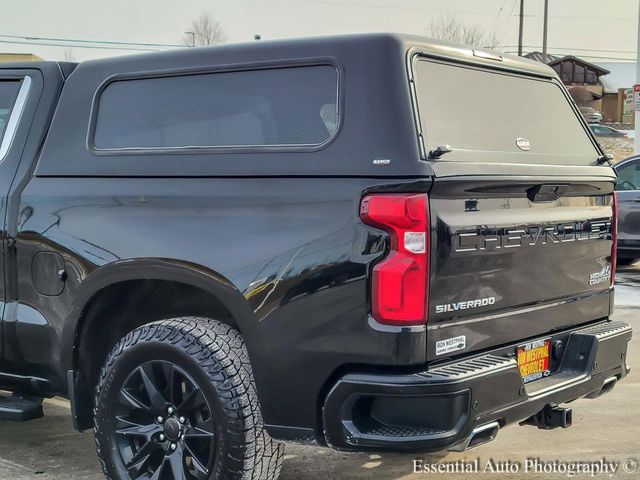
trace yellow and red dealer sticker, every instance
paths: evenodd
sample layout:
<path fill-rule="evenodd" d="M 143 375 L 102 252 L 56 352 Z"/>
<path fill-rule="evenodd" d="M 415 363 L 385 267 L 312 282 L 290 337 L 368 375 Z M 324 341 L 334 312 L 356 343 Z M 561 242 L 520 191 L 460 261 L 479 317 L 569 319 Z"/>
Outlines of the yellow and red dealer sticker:
<path fill-rule="evenodd" d="M 550 339 L 543 339 L 524 344 L 517 347 L 517 360 L 519 369 L 524 382 L 527 383 L 548 376 L 550 373 L 549 365 L 550 355 Z"/>

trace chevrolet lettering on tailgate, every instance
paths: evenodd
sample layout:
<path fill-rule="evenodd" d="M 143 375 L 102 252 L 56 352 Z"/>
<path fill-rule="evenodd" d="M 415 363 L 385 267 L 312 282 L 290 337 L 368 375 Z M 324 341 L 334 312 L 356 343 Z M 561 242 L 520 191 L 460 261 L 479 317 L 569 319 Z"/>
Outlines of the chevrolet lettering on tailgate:
<path fill-rule="evenodd" d="M 611 219 L 599 219 L 590 221 L 543 225 L 532 225 L 504 228 L 477 227 L 473 229 L 457 231 L 453 235 L 453 243 L 456 252 L 464 252 L 505 248 L 530 247 L 588 240 L 608 239 L 612 232 Z"/>

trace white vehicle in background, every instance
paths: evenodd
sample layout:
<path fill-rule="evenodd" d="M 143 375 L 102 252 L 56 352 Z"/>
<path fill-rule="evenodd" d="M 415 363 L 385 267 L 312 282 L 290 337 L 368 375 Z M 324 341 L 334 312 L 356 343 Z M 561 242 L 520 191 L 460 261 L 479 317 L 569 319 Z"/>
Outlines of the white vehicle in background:
<path fill-rule="evenodd" d="M 598 111 L 591 107 L 579 107 L 580 112 L 588 123 L 601 123 L 603 119 L 602 113 Z"/>

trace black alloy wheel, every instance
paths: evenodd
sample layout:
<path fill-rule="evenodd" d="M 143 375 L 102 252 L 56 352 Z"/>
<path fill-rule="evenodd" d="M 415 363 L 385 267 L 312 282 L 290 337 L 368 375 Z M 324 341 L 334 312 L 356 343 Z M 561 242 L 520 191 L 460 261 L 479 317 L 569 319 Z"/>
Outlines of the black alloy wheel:
<path fill-rule="evenodd" d="M 172 362 L 161 360 L 154 360 L 143 363 L 130 374 L 120 389 L 116 410 L 115 435 L 118 451 L 131 478 L 187 480 L 203 480 L 208 478 L 215 455 L 215 426 L 211 408 L 201 389 L 190 375 Z"/>

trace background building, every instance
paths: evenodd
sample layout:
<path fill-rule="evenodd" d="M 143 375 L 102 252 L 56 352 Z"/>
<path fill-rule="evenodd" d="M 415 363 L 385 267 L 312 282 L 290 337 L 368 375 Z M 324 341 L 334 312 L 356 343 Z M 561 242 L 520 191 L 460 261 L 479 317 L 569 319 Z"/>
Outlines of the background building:
<path fill-rule="evenodd" d="M 636 82 L 636 62 L 611 62 L 609 63 L 599 63 L 598 65 L 609 70 L 609 74 L 601 79 L 604 88 L 603 111 L 604 120 L 608 122 L 630 124 L 634 124 L 633 95 L 633 86 Z"/>
<path fill-rule="evenodd" d="M 26 53 L 4 53 L 0 52 L 0 63 L 14 62 L 33 61 L 38 61 L 43 59 L 37 55 Z"/>
<path fill-rule="evenodd" d="M 606 123 L 624 124 L 630 126 L 634 124 L 633 99 L 633 86 L 635 82 L 636 62 L 604 62 L 595 64 L 572 55 L 561 56 L 549 55 L 544 56 L 541 52 L 535 51 L 524 56 L 528 58 L 545 63 L 554 69 L 567 87 L 580 108 L 591 108 L 602 113 L 602 121 Z"/>

